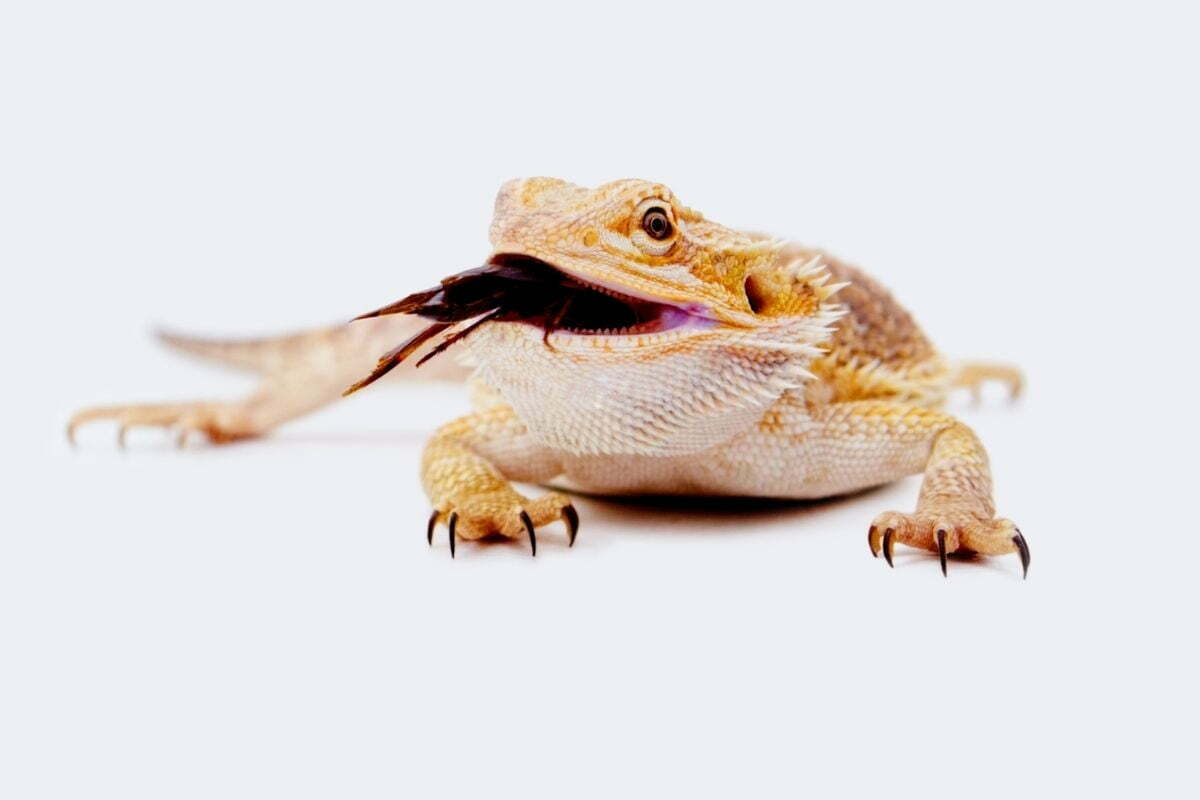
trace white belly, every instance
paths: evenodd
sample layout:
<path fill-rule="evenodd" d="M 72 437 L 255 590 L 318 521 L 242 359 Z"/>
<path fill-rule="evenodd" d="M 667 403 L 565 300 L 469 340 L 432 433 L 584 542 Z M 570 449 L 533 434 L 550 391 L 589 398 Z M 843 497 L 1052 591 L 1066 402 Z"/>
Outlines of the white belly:
<path fill-rule="evenodd" d="M 755 431 L 703 452 L 685 456 L 580 456 L 563 453 L 558 454 L 564 472 L 553 484 L 596 494 L 706 494 L 806 499 L 838 495 L 886 483 L 921 471 L 929 447 L 902 442 L 838 440 L 815 435 L 807 438 Z"/>

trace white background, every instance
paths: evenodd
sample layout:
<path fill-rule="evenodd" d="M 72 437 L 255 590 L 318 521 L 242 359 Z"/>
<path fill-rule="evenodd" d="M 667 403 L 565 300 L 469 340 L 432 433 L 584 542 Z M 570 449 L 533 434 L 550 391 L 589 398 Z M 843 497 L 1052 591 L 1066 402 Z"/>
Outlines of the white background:
<path fill-rule="evenodd" d="M 768 11 L 743 1 L 712 10 L 662 3 L 468 7 L 246 2 L 65 4 L 7 3 L 0 15 L 0 263 L 4 285 L 5 438 L 0 563 L 0 794 L 6 798 L 718 796 L 1185 795 L 1195 791 L 1197 546 L 1194 384 L 1197 247 L 1196 22 L 1179 3 L 830 6 Z M 945 581 L 931 555 L 899 552 L 894 571 L 869 556 L 864 533 L 875 512 L 914 505 L 917 478 L 853 498 L 811 505 L 579 502 L 584 527 L 573 551 L 549 528 L 535 561 L 520 545 L 426 547 L 416 461 L 426 432 L 466 407 L 458 391 L 430 386 L 373 390 L 256 443 L 176 452 L 158 432 L 137 433 L 123 455 L 105 426 L 85 430 L 74 453 L 61 430 L 71 410 L 86 403 L 237 395 L 249 383 L 158 350 L 145 334 L 155 322 L 204 333 L 263 333 L 343 320 L 482 260 L 493 192 L 505 178 L 543 173 L 590 185 L 629 175 L 660 180 L 714 219 L 820 244 L 883 277 L 949 355 L 1012 359 L 1028 371 L 1029 395 L 1012 408 L 993 392 L 980 409 L 954 404 L 991 450 L 1000 510 L 1023 526 L 1034 556 L 1026 583 L 1014 557 L 952 565 Z"/>

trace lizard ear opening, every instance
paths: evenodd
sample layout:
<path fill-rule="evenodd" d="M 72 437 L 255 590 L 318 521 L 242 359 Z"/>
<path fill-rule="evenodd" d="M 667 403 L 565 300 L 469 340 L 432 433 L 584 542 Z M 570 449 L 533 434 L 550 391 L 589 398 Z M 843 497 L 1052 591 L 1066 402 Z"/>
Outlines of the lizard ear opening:
<path fill-rule="evenodd" d="M 768 305 L 768 297 L 765 292 L 763 287 L 754 275 L 748 275 L 744 281 L 743 288 L 749 308 L 753 313 L 758 314 Z"/>

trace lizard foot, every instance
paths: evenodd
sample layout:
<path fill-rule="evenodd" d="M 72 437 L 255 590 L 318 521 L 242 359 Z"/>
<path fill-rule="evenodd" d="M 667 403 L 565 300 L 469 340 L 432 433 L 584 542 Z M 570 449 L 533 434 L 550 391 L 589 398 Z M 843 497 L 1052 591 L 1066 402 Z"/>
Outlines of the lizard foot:
<path fill-rule="evenodd" d="M 573 546 L 579 526 L 578 514 L 569 499 L 561 493 L 552 493 L 531 501 L 510 489 L 474 495 L 464 501 L 441 503 L 431 514 L 427 528 L 427 541 L 431 546 L 435 529 L 439 522 L 444 522 L 448 529 L 451 557 L 455 555 L 456 539 L 478 540 L 491 536 L 499 536 L 509 539 L 528 538 L 532 555 L 536 556 L 537 545 L 536 528 L 560 519 L 564 522 L 568 536 L 568 546 Z"/>
<path fill-rule="evenodd" d="M 1015 552 L 1020 556 L 1024 578 L 1027 574 L 1030 558 L 1029 548 L 1021 532 L 1012 521 L 1005 519 L 985 519 L 973 513 L 960 510 L 942 510 L 930 509 L 909 514 L 898 512 L 885 512 L 877 516 L 869 529 L 868 542 L 873 556 L 877 557 L 882 552 L 889 566 L 893 566 L 892 559 L 895 542 L 938 553 L 943 576 L 947 574 L 947 554 L 956 552 L 994 555 Z"/>
<path fill-rule="evenodd" d="M 953 382 L 954 386 L 968 389 L 973 404 L 978 405 L 982 401 L 982 386 L 991 381 L 999 382 L 1007 388 L 1010 400 L 1016 400 L 1022 393 L 1024 386 L 1023 373 L 1016 367 L 1011 365 L 987 362 L 970 362 L 960 365 Z"/>
<path fill-rule="evenodd" d="M 111 420 L 118 423 L 117 438 L 120 447 L 125 448 L 127 431 L 137 426 L 160 427 L 175 431 L 177 446 L 183 447 L 190 432 L 202 432 L 214 443 L 225 443 L 254 436 L 255 432 L 246 424 L 241 408 L 221 403 L 185 403 L 181 404 L 148 404 L 86 408 L 74 414 L 67 424 L 66 433 L 69 442 L 74 446 L 76 430 L 86 424 L 100 420 Z"/>

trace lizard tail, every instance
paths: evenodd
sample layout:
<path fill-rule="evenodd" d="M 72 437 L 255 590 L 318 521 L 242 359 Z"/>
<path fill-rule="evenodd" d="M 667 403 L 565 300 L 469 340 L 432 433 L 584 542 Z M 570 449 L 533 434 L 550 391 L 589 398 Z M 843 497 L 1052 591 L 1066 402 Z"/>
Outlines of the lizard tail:
<path fill-rule="evenodd" d="M 272 336 L 245 338 L 220 338 L 188 335 L 164 329 L 155 330 L 156 338 L 173 350 L 194 357 L 244 371 L 270 376 L 346 370 L 350 373 L 368 372 L 380 356 L 428 325 L 428 321 L 406 316 L 392 316 Z M 408 377 L 453 380 L 465 378 L 469 371 L 450 359 L 439 359 L 418 371 L 411 368 L 397 371 Z"/>
<path fill-rule="evenodd" d="M 216 338 L 187 335 L 164 329 L 157 329 L 155 333 L 156 338 L 171 349 L 184 354 L 230 367 L 260 374 L 274 371 L 274 367 L 285 359 L 288 352 L 303 348 L 314 332 L 304 332 L 274 337 L 242 338 Z"/>

